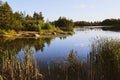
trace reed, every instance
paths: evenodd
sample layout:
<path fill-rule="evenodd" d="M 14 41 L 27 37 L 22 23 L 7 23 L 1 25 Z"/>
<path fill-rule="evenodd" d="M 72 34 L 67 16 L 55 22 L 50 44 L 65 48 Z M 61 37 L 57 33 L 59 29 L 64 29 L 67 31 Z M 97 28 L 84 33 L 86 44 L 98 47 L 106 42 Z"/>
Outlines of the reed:
<path fill-rule="evenodd" d="M 119 74 L 120 76 L 120 40 L 107 38 L 102 39 L 104 38 L 100 39 L 99 39 L 94 42 L 93 41 L 92 49 L 90 54 L 91 56 L 90 55 L 90 60 L 92 67 L 92 71 L 95 73 L 92 73 L 93 77 L 97 80 L 119 80 L 120 78 Z"/>
<path fill-rule="evenodd" d="M 40 69 L 37 67 L 37 63 L 35 59 L 33 62 L 32 58 L 32 55 L 30 54 L 32 54 L 30 50 L 28 49 L 30 48 L 26 48 L 25 53 L 25 58 L 24 62 L 21 60 L 17 60 L 15 55 L 13 54 L 16 52 L 12 51 L 2 51 L 2 54 L 4 54 L 2 57 L 2 64 L 0 64 L 1 66 L 0 75 L 0 79 L 3 80 L 43 80 L 43 75 L 40 73 Z"/>

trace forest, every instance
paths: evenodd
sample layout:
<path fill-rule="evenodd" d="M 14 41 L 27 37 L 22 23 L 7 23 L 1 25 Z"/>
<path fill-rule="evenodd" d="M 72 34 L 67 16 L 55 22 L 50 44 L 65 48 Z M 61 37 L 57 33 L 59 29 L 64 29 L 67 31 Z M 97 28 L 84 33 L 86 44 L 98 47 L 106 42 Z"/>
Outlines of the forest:
<path fill-rule="evenodd" d="M 42 12 L 34 12 L 34 14 L 32 16 L 28 14 L 27 14 L 24 12 L 13 12 L 11 7 L 10 6 L 7 2 L 2 2 L 1 0 L 0 5 L 0 32 L 1 34 L 5 32 L 6 31 L 10 32 L 10 30 L 12 30 L 11 32 L 15 33 L 13 32 L 16 31 L 37 31 L 39 32 L 43 30 L 48 30 L 57 31 L 57 29 L 60 29 L 66 31 L 72 31 L 74 27 L 79 26 L 108 26 L 119 25 L 120 23 L 120 19 L 106 19 L 102 21 L 89 22 L 85 21 L 73 21 L 72 19 L 68 19 L 65 17 L 59 17 L 59 19 L 51 22 L 49 21 L 45 21 Z"/>
<path fill-rule="evenodd" d="M 23 31 L 35 31 L 46 30 L 55 29 L 57 27 L 61 28 L 59 27 L 61 27 L 67 30 L 71 30 L 73 26 L 73 21 L 71 20 L 69 20 L 64 17 L 65 18 L 60 17 L 57 21 L 54 22 L 55 25 L 52 24 L 48 21 L 45 22 L 44 19 L 42 12 L 34 12 L 34 14 L 32 16 L 28 14 L 27 14 L 24 12 L 15 12 L 13 13 L 12 9 L 7 2 L 3 3 L 1 1 L 0 6 L 0 29 L 3 30 L 8 30 Z M 61 24 L 62 23 L 64 24 Z"/>

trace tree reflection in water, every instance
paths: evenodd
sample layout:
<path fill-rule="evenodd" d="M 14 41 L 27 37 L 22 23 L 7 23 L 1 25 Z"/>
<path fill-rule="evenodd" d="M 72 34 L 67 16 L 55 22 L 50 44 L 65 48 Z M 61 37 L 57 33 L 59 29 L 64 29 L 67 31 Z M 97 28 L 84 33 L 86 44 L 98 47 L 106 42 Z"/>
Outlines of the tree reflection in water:
<path fill-rule="evenodd" d="M 89 57 L 82 59 L 80 59 L 80 57 L 77 53 L 76 51 L 72 50 L 69 53 L 66 59 L 59 61 L 55 60 L 54 62 L 50 63 L 44 67 L 40 67 L 41 73 L 45 76 L 45 80 L 119 80 L 120 78 L 120 41 L 109 39 L 100 39 L 98 40 L 93 42 L 92 46 L 91 47 L 91 52 L 89 53 Z M 41 38 L 37 39 L 31 38 L 25 38 L 21 39 L 22 38 L 18 39 L 4 40 L 2 38 L 0 41 L 0 53 L 1 53 L 0 57 L 0 61 L 1 61 L 3 56 L 4 56 L 3 51 L 13 51 L 10 53 L 14 53 L 14 56 L 16 56 L 16 55 L 20 50 L 25 48 L 26 46 L 30 47 L 30 48 L 34 46 L 36 51 L 39 50 L 43 51 L 45 46 L 45 44 L 50 45 L 52 39 L 55 39 L 53 38 Z M 7 53 L 8 57 L 9 57 L 9 52 L 8 55 Z"/>

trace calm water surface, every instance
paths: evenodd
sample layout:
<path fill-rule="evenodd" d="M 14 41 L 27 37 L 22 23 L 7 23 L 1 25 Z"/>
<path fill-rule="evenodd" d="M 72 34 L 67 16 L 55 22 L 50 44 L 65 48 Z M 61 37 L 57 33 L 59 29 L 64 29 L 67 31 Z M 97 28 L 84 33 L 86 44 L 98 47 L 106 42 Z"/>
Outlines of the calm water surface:
<path fill-rule="evenodd" d="M 34 54 L 34 60 L 35 58 L 38 62 L 38 65 L 42 68 L 48 67 L 48 65 L 52 65 L 55 62 L 59 61 L 63 61 L 67 59 L 70 52 L 71 51 L 73 50 L 74 51 L 78 54 L 76 55 L 79 56 L 79 60 L 84 60 L 84 59 L 88 61 L 90 60 L 90 57 L 89 57 L 91 49 L 91 45 L 96 39 L 103 38 L 109 38 L 116 39 L 120 40 L 120 32 L 110 31 L 103 31 L 103 30 L 99 28 L 100 26 L 97 28 L 95 28 L 93 29 L 93 26 L 89 26 L 92 27 L 92 28 L 88 29 L 84 28 L 75 28 L 74 30 L 75 34 L 70 36 L 63 37 L 59 37 L 39 38 L 37 39 L 33 38 L 29 38 L 7 39 L 0 39 L 0 48 L 3 48 L 7 50 L 16 50 L 18 54 L 16 55 L 17 59 L 23 59 L 23 61 L 25 56 L 24 53 L 26 47 L 30 49 Z M 43 72 L 46 72 L 46 70 L 43 70 Z M 45 79 L 48 80 L 50 79 Z"/>
<path fill-rule="evenodd" d="M 41 42 L 42 43 L 38 43 L 38 44 L 42 44 L 40 46 L 38 45 L 36 48 L 36 45 L 33 45 L 29 46 L 35 53 L 35 57 L 36 57 L 38 61 L 48 62 L 51 61 L 65 59 L 68 55 L 71 50 L 77 51 L 77 53 L 79 56 L 79 57 L 83 58 L 87 58 L 91 50 L 91 45 L 94 40 L 98 38 L 107 38 L 120 39 L 120 32 L 108 31 L 104 31 L 101 29 L 90 29 L 80 28 L 76 28 L 74 29 L 75 33 L 75 34 L 71 36 L 62 37 L 50 38 L 43 38 L 43 42 L 42 41 L 42 39 L 37 39 L 40 40 Z M 24 52 L 22 48 L 18 53 L 19 57 L 24 56 Z M 24 41 L 26 39 L 23 39 L 23 43 Z M 27 40 L 31 42 L 31 38 L 30 40 Z M 28 44 L 32 44 L 30 43 L 28 42 Z M 37 41 L 36 39 L 36 44 L 37 42 Z M 35 49 L 38 48 L 37 50 Z M 25 46 L 27 46 L 26 44 Z"/>

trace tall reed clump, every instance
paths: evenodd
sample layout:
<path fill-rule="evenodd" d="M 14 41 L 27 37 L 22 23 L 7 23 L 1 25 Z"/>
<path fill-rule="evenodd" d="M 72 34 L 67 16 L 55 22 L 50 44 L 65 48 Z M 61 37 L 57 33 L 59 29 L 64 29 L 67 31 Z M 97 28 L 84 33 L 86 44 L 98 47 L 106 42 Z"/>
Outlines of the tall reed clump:
<path fill-rule="evenodd" d="M 119 80 L 120 78 L 120 40 L 110 39 L 111 38 L 107 38 L 103 39 L 99 39 L 94 42 L 93 42 L 91 54 L 90 52 L 91 57 L 90 55 L 91 60 L 90 60 L 93 70 L 92 68 L 92 72 L 94 72 L 92 77 L 95 76 L 93 77 L 97 80 Z"/>
<path fill-rule="evenodd" d="M 43 76 L 40 72 L 37 66 L 37 64 L 36 60 L 33 61 L 31 53 L 32 54 L 33 54 L 28 47 L 25 51 L 25 57 L 24 61 L 20 60 L 17 59 L 15 54 L 16 52 L 14 50 L 10 51 L 2 51 L 2 57 L 0 67 L 0 79 L 3 80 L 43 80 Z"/>
<path fill-rule="evenodd" d="M 53 71 L 51 68 L 51 72 L 52 72 L 50 75 L 50 79 L 53 80 L 88 80 L 89 67 L 89 63 L 88 65 L 85 59 L 83 60 L 82 58 L 81 61 L 79 56 L 78 56 L 76 51 L 72 50 L 71 50 L 68 55 L 67 58 L 68 59 L 64 59 L 66 60 L 62 62 L 58 61 L 54 63 Z"/>

